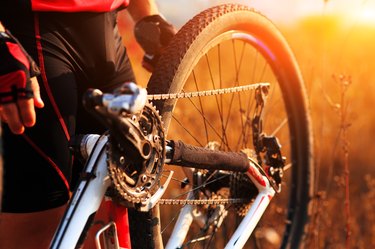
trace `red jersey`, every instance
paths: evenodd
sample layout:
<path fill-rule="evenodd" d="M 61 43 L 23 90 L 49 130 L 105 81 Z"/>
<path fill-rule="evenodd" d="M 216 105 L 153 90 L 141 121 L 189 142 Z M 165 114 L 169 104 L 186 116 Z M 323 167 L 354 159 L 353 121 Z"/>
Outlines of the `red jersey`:
<path fill-rule="evenodd" d="M 31 0 L 31 6 L 33 11 L 42 11 L 65 12 L 107 12 L 118 8 L 125 7 L 129 4 L 129 0 Z"/>

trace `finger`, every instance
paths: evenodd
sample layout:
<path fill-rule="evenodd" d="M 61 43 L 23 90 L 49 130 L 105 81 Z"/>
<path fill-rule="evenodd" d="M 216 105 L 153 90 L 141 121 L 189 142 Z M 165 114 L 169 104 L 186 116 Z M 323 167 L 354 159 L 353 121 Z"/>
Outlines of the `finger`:
<path fill-rule="evenodd" d="M 39 85 L 36 77 L 32 77 L 31 80 L 31 86 L 34 96 L 34 103 L 35 107 L 39 108 L 43 108 L 44 107 L 44 103 L 42 99 L 41 98 Z"/>
<path fill-rule="evenodd" d="M 5 119 L 6 120 L 11 131 L 16 134 L 21 134 L 23 133 L 25 128 L 22 122 L 21 121 L 20 116 L 18 112 L 18 108 L 15 103 L 9 103 L 11 104 L 6 104 L 3 106 L 3 110 L 2 114 Z"/>
<path fill-rule="evenodd" d="M 22 99 L 17 102 L 19 107 L 19 115 L 24 126 L 29 127 L 33 127 L 31 126 L 35 125 L 36 120 L 36 116 L 34 107 L 34 103 L 33 99 Z"/>

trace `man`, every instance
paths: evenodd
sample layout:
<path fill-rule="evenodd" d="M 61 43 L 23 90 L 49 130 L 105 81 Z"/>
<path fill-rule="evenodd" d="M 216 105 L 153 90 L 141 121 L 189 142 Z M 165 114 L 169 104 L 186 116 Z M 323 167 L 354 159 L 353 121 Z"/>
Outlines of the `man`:
<path fill-rule="evenodd" d="M 117 28 L 116 17 L 117 11 L 126 8 L 139 27 L 147 28 L 149 23 L 158 27 L 160 38 L 148 40 L 143 31 L 138 29 L 140 43 L 147 53 L 166 44 L 174 34 L 173 27 L 159 16 L 156 4 L 150 0 L 135 0 L 129 3 L 125 0 L 114 0 L 110 1 L 96 0 L 85 1 L 69 0 L 54 1 L 46 0 L 7 0 L 2 2 L 0 13 L 0 87 L 0 113 L 3 124 L 4 166 L 4 181 L 2 211 L 0 218 L 0 248 L 48 248 L 49 244 L 69 198 L 72 187 L 72 163 L 68 145 L 70 138 L 77 133 L 100 133 L 106 129 L 86 113 L 81 104 L 81 96 L 89 86 L 109 92 L 124 82 L 135 81 L 131 66 Z"/>

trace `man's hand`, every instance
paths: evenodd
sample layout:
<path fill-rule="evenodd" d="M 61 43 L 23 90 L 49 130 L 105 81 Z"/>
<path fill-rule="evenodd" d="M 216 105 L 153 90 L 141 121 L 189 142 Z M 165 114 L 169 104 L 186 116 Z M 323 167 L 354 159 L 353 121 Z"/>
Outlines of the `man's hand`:
<path fill-rule="evenodd" d="M 176 32 L 176 29 L 161 16 L 159 11 L 155 0 L 139 0 L 135 1 L 131 1 L 127 9 L 135 23 L 134 33 L 136 39 L 145 52 L 145 55 L 142 62 L 143 67 L 149 71 L 152 72 L 156 65 L 162 51 L 169 43 Z"/>
<path fill-rule="evenodd" d="M 26 127 L 30 127 L 34 125 L 36 120 L 34 107 L 40 108 L 44 106 L 43 102 L 40 97 L 39 86 L 35 76 L 39 75 L 39 70 L 32 58 L 28 55 L 19 42 L 8 32 L 0 32 L 0 116 L 3 122 L 7 122 L 12 132 L 16 134 L 22 134 Z"/>
<path fill-rule="evenodd" d="M 149 71 L 152 72 L 157 63 L 160 56 L 162 52 L 172 39 L 176 32 L 176 30 L 173 25 L 167 22 L 164 18 L 159 15 L 151 15 L 145 17 L 141 19 L 136 23 L 134 31 L 135 37 L 138 42 L 141 46 L 145 52 L 145 55 L 142 62 L 142 66 Z"/>
<path fill-rule="evenodd" d="M 31 127 L 35 124 L 36 120 L 35 107 L 40 108 L 44 107 L 44 104 L 40 96 L 39 85 L 35 76 L 31 80 L 31 87 L 34 95 L 34 99 L 18 99 L 17 102 L 0 105 L 0 113 L 1 121 L 7 123 L 12 132 L 16 134 L 22 134 L 26 127 Z"/>

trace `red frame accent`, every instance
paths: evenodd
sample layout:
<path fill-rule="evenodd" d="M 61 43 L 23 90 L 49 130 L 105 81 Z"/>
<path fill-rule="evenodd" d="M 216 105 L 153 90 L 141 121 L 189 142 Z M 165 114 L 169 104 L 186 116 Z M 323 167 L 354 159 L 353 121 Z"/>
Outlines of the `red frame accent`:
<path fill-rule="evenodd" d="M 265 187 L 266 185 L 266 184 L 265 180 L 264 180 L 262 175 L 256 170 L 255 169 L 254 167 L 250 166 L 248 170 L 248 173 L 255 178 L 255 179 L 261 186 Z"/>
<path fill-rule="evenodd" d="M 126 207 L 116 204 L 111 200 L 110 199 L 106 200 L 105 200 L 104 204 L 109 217 L 108 217 L 110 221 L 114 221 L 116 224 L 119 243 L 119 247 L 122 249 L 131 249 L 130 231 L 129 227 L 128 216 L 128 211 Z"/>

